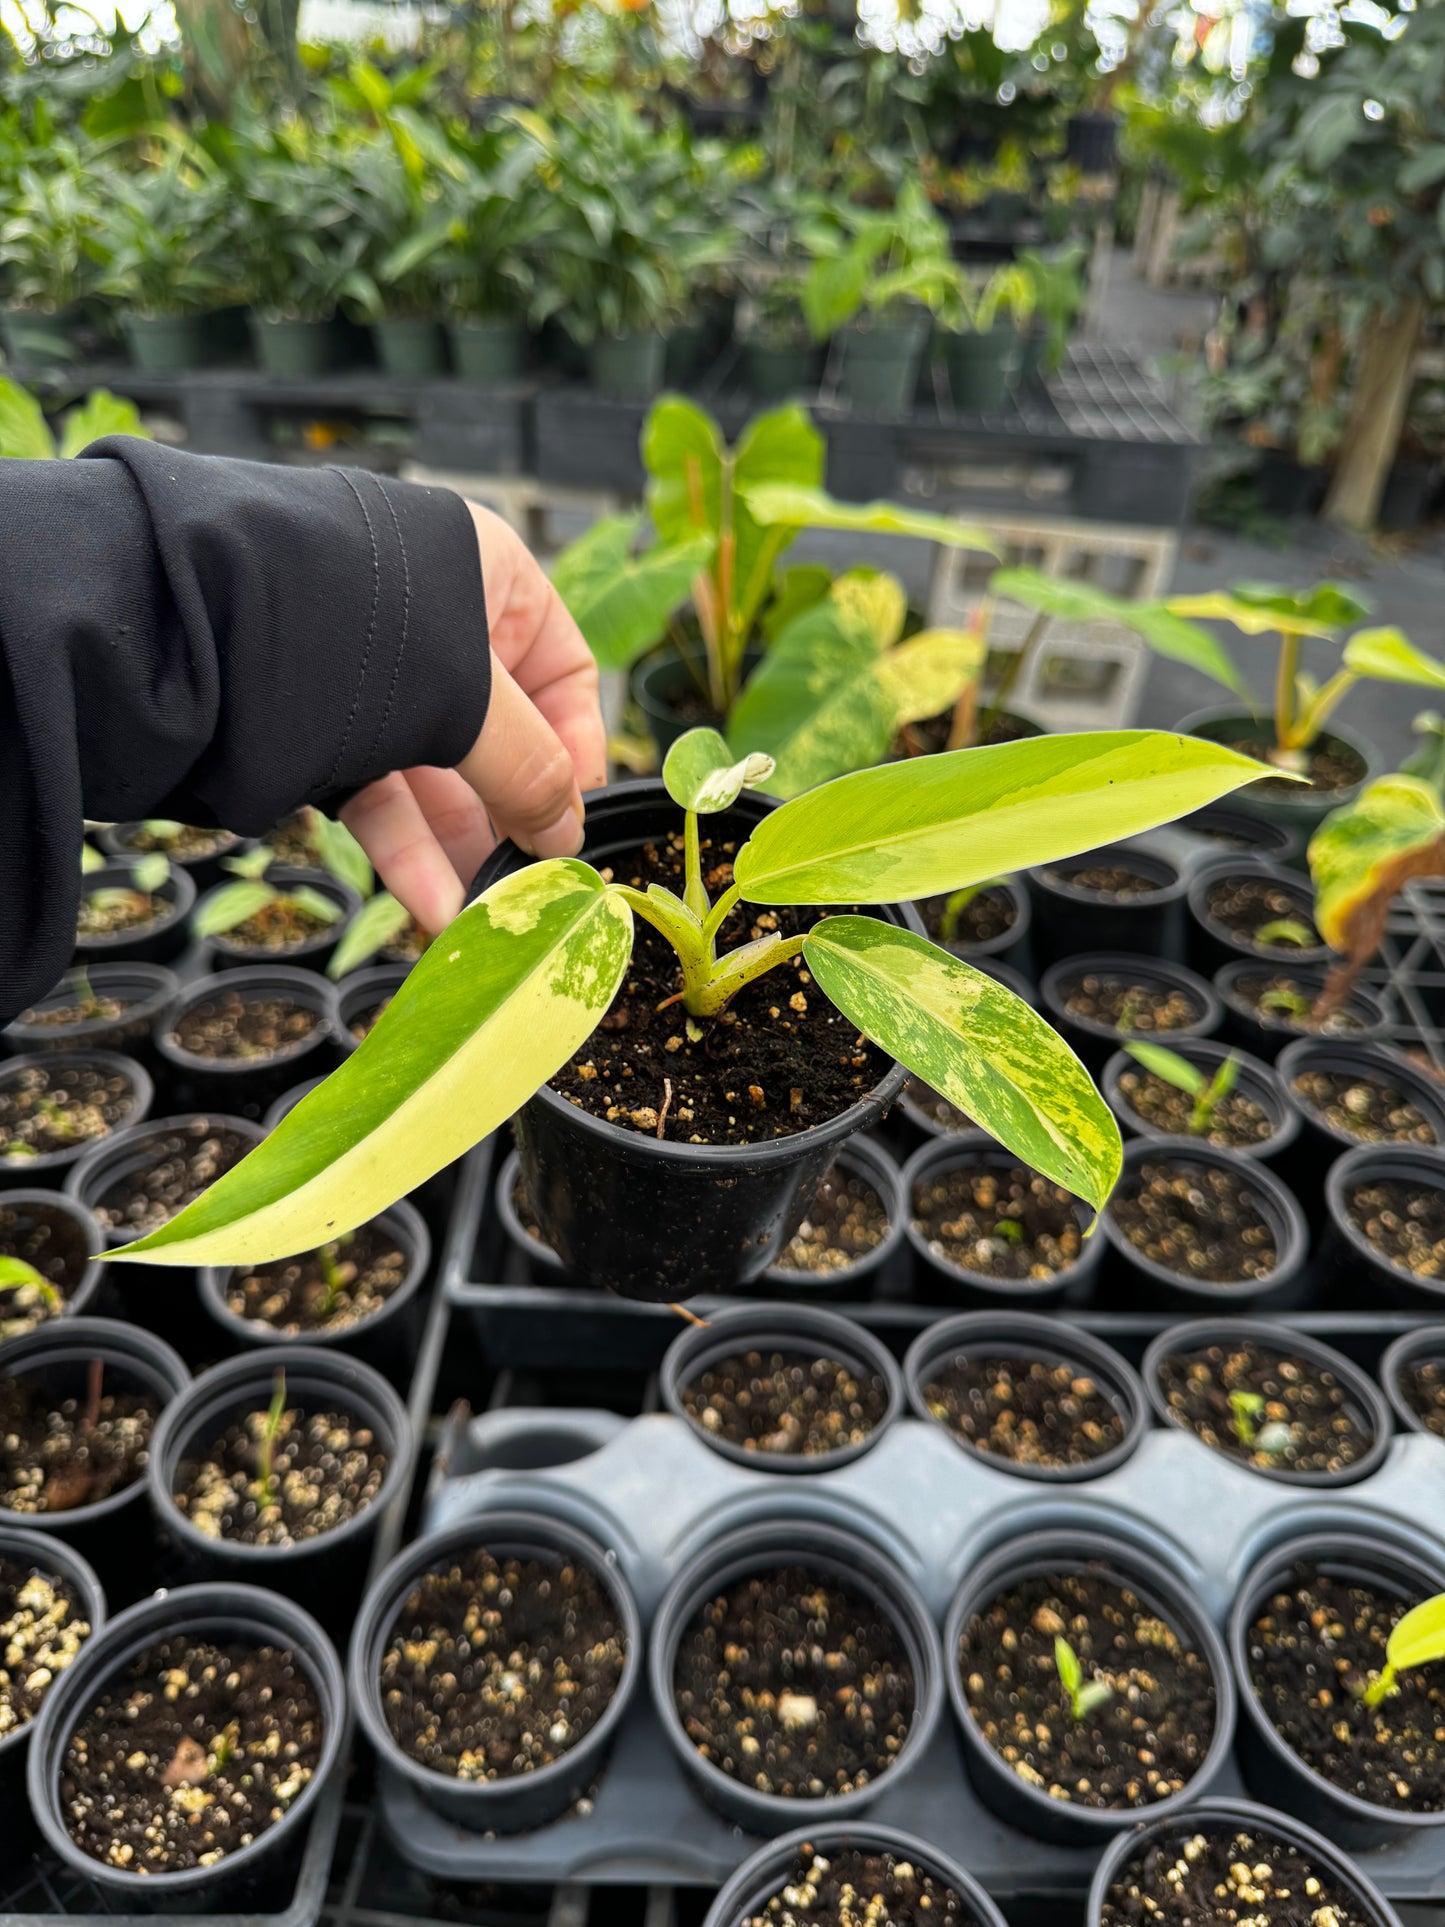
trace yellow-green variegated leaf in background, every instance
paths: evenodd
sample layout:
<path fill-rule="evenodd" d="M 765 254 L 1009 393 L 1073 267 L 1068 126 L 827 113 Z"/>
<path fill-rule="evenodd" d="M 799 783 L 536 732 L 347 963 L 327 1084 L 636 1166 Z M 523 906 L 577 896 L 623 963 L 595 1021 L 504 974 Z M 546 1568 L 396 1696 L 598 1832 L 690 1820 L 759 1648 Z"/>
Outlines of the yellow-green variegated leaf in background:
<path fill-rule="evenodd" d="M 894 1056 L 1028 1164 L 1101 1211 L 1119 1175 L 1123 1152 L 1118 1124 L 1079 1059 L 1047 1022 L 1005 986 L 917 935 L 872 918 L 844 916 L 823 919 L 805 938 L 804 959 L 821 989 L 874 1043 Z"/>
<path fill-rule="evenodd" d="M 1363 963 L 1378 945 L 1391 900 L 1410 878 L 1445 872 L 1445 812 L 1435 788 L 1418 778 L 1397 773 L 1369 784 L 1354 801 L 1327 815 L 1309 843 L 1308 860 L 1315 891 L 1314 919 L 1324 939 L 1353 962 Z"/>
<path fill-rule="evenodd" d="M 299 1103 L 256 1149 L 167 1225 L 111 1256 L 174 1264 L 262 1263 L 314 1248 L 363 1223 L 431 1177 L 511 1116 L 590 1036 L 616 993 L 631 954 L 632 914 L 589 865 L 569 859 L 542 861 L 495 884 L 456 918 L 416 964 L 367 1038 L 346 1063 Z"/>

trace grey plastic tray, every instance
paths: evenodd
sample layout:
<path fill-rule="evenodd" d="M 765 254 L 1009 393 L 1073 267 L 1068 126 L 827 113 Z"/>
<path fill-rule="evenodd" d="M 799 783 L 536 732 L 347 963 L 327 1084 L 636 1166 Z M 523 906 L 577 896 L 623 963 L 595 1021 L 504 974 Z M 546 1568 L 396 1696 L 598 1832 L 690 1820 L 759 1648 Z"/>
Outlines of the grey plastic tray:
<path fill-rule="evenodd" d="M 936 1426 L 901 1419 L 861 1458 L 833 1473 L 784 1477 L 736 1466 L 709 1449 L 685 1421 L 663 1414 L 626 1420 L 607 1412 L 516 1410 L 455 1419 L 436 1463 L 425 1523 L 437 1528 L 502 1507 L 526 1506 L 581 1525 L 608 1547 L 633 1587 L 647 1625 L 673 1575 L 689 1557 L 736 1525 L 789 1512 L 844 1526 L 875 1541 L 916 1582 L 940 1625 L 962 1574 L 992 1546 L 1027 1531 L 1085 1524 L 1150 1547 L 1173 1566 L 1220 1626 L 1246 1569 L 1272 1545 L 1305 1532 L 1337 1530 L 1373 1517 L 1439 1559 L 1442 1549 L 1412 1523 L 1443 1516 L 1445 1447 L 1429 1436 L 1397 1436 L 1382 1470 L 1361 1484 L 1332 1491 L 1296 1490 L 1238 1467 L 1182 1433 L 1154 1429 L 1127 1463 L 1101 1479 L 1062 1491 L 993 1469 L 969 1455 Z M 428 1874 L 466 1880 L 719 1884 L 759 1842 L 715 1813 L 678 1768 L 646 1693 L 633 1706 L 593 1796 L 556 1823 L 522 1836 L 480 1836 L 444 1823 L 384 1769 L 379 1799 L 383 1824 L 396 1850 Z M 964 1863 L 999 1897 L 1076 1902 L 1086 1891 L 1098 1849 L 1058 1847 L 1008 1827 L 985 1809 L 965 1775 L 957 1737 L 947 1717 L 928 1753 L 895 1794 L 884 1777 L 870 1816 L 916 1833 Z M 1387 1894 L 1406 1901 L 1445 1897 L 1444 1825 L 1360 1857 Z M 1210 1791 L 1226 1798 L 1245 1789 L 1233 1767 Z"/>

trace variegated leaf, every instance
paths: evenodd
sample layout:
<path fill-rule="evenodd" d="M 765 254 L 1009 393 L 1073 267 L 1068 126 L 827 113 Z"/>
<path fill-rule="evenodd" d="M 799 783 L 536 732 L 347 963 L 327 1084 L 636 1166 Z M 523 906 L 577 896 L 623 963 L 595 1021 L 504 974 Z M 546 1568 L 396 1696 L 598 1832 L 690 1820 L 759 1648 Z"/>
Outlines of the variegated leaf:
<path fill-rule="evenodd" d="M 1397 774 L 1370 783 L 1354 801 L 1330 813 L 1310 841 L 1308 859 L 1315 890 L 1314 921 L 1323 938 L 1358 968 L 1377 949 L 1392 900 L 1411 878 L 1445 873 L 1445 811 L 1434 788 L 1416 777 Z"/>
<path fill-rule="evenodd" d="M 736 760 L 721 734 L 709 728 L 695 728 L 682 734 L 669 749 L 663 765 L 663 780 L 671 798 L 681 809 L 700 814 L 716 813 L 730 808 L 743 789 L 765 785 L 774 770 L 773 758 L 763 753 L 749 753 Z"/>
<path fill-rule="evenodd" d="M 1445 666 L 1420 650 L 1395 626 L 1362 629 L 1349 639 L 1342 654 L 1345 666 L 1360 677 L 1438 689 L 1445 688 Z"/>

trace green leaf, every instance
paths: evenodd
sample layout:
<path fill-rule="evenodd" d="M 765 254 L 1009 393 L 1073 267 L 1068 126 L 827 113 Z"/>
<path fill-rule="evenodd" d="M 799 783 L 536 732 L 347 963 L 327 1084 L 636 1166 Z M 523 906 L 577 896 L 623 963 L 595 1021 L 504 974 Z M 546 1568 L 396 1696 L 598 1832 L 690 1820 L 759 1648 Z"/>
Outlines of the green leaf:
<path fill-rule="evenodd" d="M 1032 569 L 1018 568 L 997 571 L 989 583 L 990 594 L 1018 602 L 1044 615 L 1075 622 L 1108 621 L 1123 625 L 1142 639 L 1157 654 L 1186 664 L 1244 697 L 1248 694 L 1235 666 L 1216 636 L 1160 603 L 1130 601 L 1081 582 L 1043 574 Z"/>
<path fill-rule="evenodd" d="M 952 517 L 903 507 L 883 501 L 855 504 L 837 501 L 820 487 L 770 481 L 740 483 L 738 489 L 755 521 L 766 526 L 782 523 L 794 528 L 826 529 L 860 533 L 897 535 L 987 554 L 999 554 L 998 540 L 987 531 Z"/>
<path fill-rule="evenodd" d="M 1342 627 L 1362 619 L 1369 611 L 1367 604 L 1337 584 L 1325 582 L 1302 594 L 1268 584 L 1239 584 L 1231 591 L 1212 592 L 1200 595 L 1168 598 L 1164 607 L 1180 617 L 1227 621 L 1247 635 L 1276 634 L 1329 637 Z"/>
<path fill-rule="evenodd" d="M 100 852 L 84 840 L 81 847 L 81 874 L 88 874 L 104 867 L 108 859 Z"/>
<path fill-rule="evenodd" d="M 406 927 L 411 913 L 386 891 L 380 891 L 363 904 L 341 937 L 327 965 L 327 975 L 337 981 L 378 952 Z"/>
<path fill-rule="evenodd" d="M 1429 1598 L 1409 1610 L 1394 1626 L 1387 1641 L 1387 1661 L 1396 1673 L 1417 1668 L 1445 1657 L 1445 1592 Z"/>
<path fill-rule="evenodd" d="M 277 899 L 280 893 L 272 886 L 260 880 L 247 879 L 220 886 L 199 905 L 192 919 L 192 933 L 200 939 L 229 932 Z"/>
<path fill-rule="evenodd" d="M 1060 1682 L 1072 1702 L 1083 1682 L 1082 1667 L 1072 1645 L 1061 1635 L 1056 1635 L 1054 1651 L 1056 1669 Z"/>
<path fill-rule="evenodd" d="M 706 532 L 669 545 L 654 546 L 638 558 L 631 552 L 642 521 L 640 513 L 603 519 L 559 555 L 552 569 L 553 584 L 580 628 L 601 668 L 622 669 L 662 641 L 673 613 L 689 595 L 695 578 L 712 560 L 716 541 Z"/>
<path fill-rule="evenodd" d="M 311 830 L 319 850 L 323 867 L 334 877 L 353 888 L 363 899 L 370 896 L 374 886 L 372 866 L 364 850 L 345 825 L 328 817 L 318 810 L 314 813 Z"/>
<path fill-rule="evenodd" d="M 1194 1097 L 1202 1096 L 1208 1087 L 1207 1081 L 1197 1067 L 1177 1053 L 1160 1046 L 1146 1042 L 1128 1042 L 1123 1048 L 1147 1070 L 1171 1085 Z"/>
<path fill-rule="evenodd" d="M 56 454 L 55 444 L 39 402 L 24 388 L 8 376 L 0 376 L 0 457 L 18 459 L 52 459 Z"/>
<path fill-rule="evenodd" d="M 1174 820 L 1259 777 L 1264 766 L 1220 745 L 1160 731 L 1130 730 L 1059 735 L 950 752 L 855 772 L 785 804 L 759 824 L 735 859 L 735 878 L 748 901 L 778 905 L 892 903 L 941 894 L 1002 872 L 1021 870 L 1099 847 Z"/>
<path fill-rule="evenodd" d="M 263 843 L 252 850 L 223 858 L 222 867 L 234 875 L 253 880 L 260 879 L 275 860 L 275 851 Z"/>
<path fill-rule="evenodd" d="M 137 887 L 149 895 L 164 885 L 170 873 L 169 859 L 160 851 L 143 854 L 132 866 L 132 875 Z"/>
<path fill-rule="evenodd" d="M 1418 778 L 1400 773 L 1371 782 L 1354 801 L 1327 815 L 1311 839 L 1307 856 L 1315 892 L 1314 921 L 1325 941 L 1352 961 L 1364 962 L 1377 946 L 1391 901 L 1412 877 L 1440 874 L 1445 865 L 1445 811 L 1435 787 Z"/>
<path fill-rule="evenodd" d="M 1445 178 L 1445 145 L 1435 143 L 1423 147 L 1404 161 L 1397 176 L 1397 189 L 1402 194 L 1413 194 L 1434 185 Z"/>
<path fill-rule="evenodd" d="M 89 394 L 81 404 L 67 413 L 63 419 L 58 451 L 61 457 L 72 458 L 94 442 L 110 435 L 146 436 L 135 404 L 100 388 Z"/>
<path fill-rule="evenodd" d="M 825 598 L 832 587 L 834 578 L 831 570 L 822 565 L 802 564 L 787 568 L 773 598 L 762 615 L 760 627 L 764 638 L 770 642 L 792 621 Z"/>
<path fill-rule="evenodd" d="M 720 733 L 708 728 L 694 728 L 676 739 L 665 758 L 662 775 L 670 797 L 681 809 L 698 814 L 711 814 L 730 808 L 744 788 L 754 788 L 766 783 L 775 768 L 771 756 L 753 752 L 736 761 Z"/>
<path fill-rule="evenodd" d="M 1445 688 L 1445 665 L 1425 655 L 1397 627 L 1387 626 L 1357 631 L 1344 646 L 1343 657 L 1344 665 L 1360 677 L 1432 688 Z"/>
<path fill-rule="evenodd" d="M 893 729 L 937 715 L 951 707 L 982 666 L 987 649 L 982 637 L 970 630 L 940 629 L 920 632 L 888 652 L 878 663 L 877 676 L 893 711 Z"/>
<path fill-rule="evenodd" d="M 178 838 L 186 826 L 177 820 L 169 819 L 145 819 L 141 826 L 142 830 L 154 839 L 169 842 Z"/>
<path fill-rule="evenodd" d="M 459 915 L 416 964 L 363 1044 L 246 1158 L 162 1228 L 110 1257 L 171 1264 L 256 1264 L 317 1248 L 387 1209 L 504 1122 L 585 1042 L 607 1009 L 631 958 L 632 914 L 587 864 L 569 859 L 543 861 L 498 882 Z"/>
<path fill-rule="evenodd" d="M 287 901 L 323 923 L 332 924 L 341 919 L 344 913 L 333 899 L 304 883 L 285 893 Z"/>
<path fill-rule="evenodd" d="M 1115 1690 L 1106 1680 L 1093 1679 L 1081 1685 L 1073 1701 L 1074 1718 L 1081 1722 L 1112 1699 Z"/>
<path fill-rule="evenodd" d="M 0 1254 L 0 1290 L 18 1288 L 27 1286 L 53 1292 L 53 1288 L 41 1272 L 24 1260 L 7 1254 Z"/>
<path fill-rule="evenodd" d="M 1002 984 L 917 935 L 869 917 L 843 916 L 821 920 L 806 937 L 803 956 L 820 988 L 861 1031 L 964 1112 L 1023 1161 L 1102 1211 L 1119 1174 L 1123 1154 L 1118 1124 L 1077 1057 L 1045 1020 Z"/>

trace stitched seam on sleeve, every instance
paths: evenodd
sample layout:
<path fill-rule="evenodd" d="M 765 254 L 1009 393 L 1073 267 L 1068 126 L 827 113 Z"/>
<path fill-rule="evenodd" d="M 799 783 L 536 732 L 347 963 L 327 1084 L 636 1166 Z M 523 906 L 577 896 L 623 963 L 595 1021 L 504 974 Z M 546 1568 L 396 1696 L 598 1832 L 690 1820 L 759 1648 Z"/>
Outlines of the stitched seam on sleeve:
<path fill-rule="evenodd" d="M 362 497 L 351 478 L 343 469 L 333 470 L 350 490 L 360 507 L 368 535 L 373 573 L 373 590 L 369 623 L 352 701 L 333 763 L 322 787 L 324 792 L 335 787 L 350 740 L 365 683 L 367 671 L 374 643 L 380 596 L 381 578 L 379 556 L 375 532 L 370 514 Z"/>
<path fill-rule="evenodd" d="M 407 555 L 402 529 L 391 499 L 380 479 L 373 476 L 372 480 L 385 505 L 394 530 L 401 560 L 403 599 L 401 631 L 382 713 L 367 749 L 367 759 L 371 757 L 381 741 L 391 714 L 408 640 L 411 603 L 412 599 Z"/>

